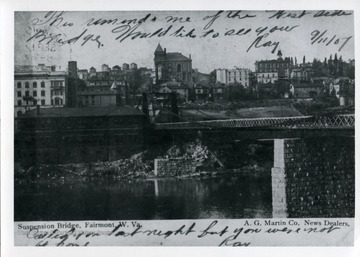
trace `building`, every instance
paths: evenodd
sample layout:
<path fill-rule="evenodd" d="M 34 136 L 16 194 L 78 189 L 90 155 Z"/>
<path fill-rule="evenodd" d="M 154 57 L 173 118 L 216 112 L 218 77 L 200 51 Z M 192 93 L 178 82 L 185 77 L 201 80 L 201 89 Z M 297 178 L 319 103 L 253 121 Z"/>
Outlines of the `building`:
<path fill-rule="evenodd" d="M 337 79 L 333 80 L 330 84 L 329 90 L 330 94 L 335 95 L 339 100 L 339 102 L 340 106 L 349 105 L 354 105 L 355 87 L 355 83 L 354 81 L 349 79 L 349 77 L 338 77 Z"/>
<path fill-rule="evenodd" d="M 210 97 L 211 99 L 210 90 L 209 86 L 198 83 L 200 84 L 196 84 L 194 87 L 195 98 L 196 100 L 205 101 L 209 100 Z"/>
<path fill-rule="evenodd" d="M 232 69 L 217 69 L 216 72 L 216 82 L 218 82 L 227 85 L 235 84 L 239 84 L 247 88 L 250 86 L 250 76 L 251 72 L 249 69 L 245 69 L 236 68 Z"/>
<path fill-rule="evenodd" d="M 15 134 L 15 162 L 19 163 L 22 167 L 28 167 L 39 164 L 74 163 L 104 161 L 111 161 L 128 157 L 133 154 L 142 151 L 144 147 L 144 134 L 148 123 L 147 116 L 140 111 L 129 107 L 105 107 L 95 108 L 53 108 L 43 109 L 37 108 L 25 114 L 17 119 L 19 132 Z"/>
<path fill-rule="evenodd" d="M 291 70 L 291 74 L 290 76 L 292 81 L 297 82 L 305 82 L 310 80 L 312 74 L 311 69 L 302 67 L 300 68 L 295 68 Z"/>
<path fill-rule="evenodd" d="M 15 73 L 22 73 L 39 72 L 47 72 L 56 71 L 56 67 L 55 65 L 49 66 L 44 65 L 46 64 L 40 64 L 36 65 L 15 65 Z"/>
<path fill-rule="evenodd" d="M 93 77 L 97 75 L 97 72 L 95 68 L 93 67 L 91 67 L 89 71 L 91 71 L 89 73 L 89 77 Z"/>
<path fill-rule="evenodd" d="M 292 97 L 295 98 L 313 98 L 318 96 L 324 93 L 324 85 L 321 83 L 291 83 L 290 86 L 290 92 Z"/>
<path fill-rule="evenodd" d="M 173 92 L 174 92 L 178 95 L 178 99 L 186 102 L 187 101 L 188 101 L 190 90 L 188 86 L 184 85 L 179 82 L 174 81 L 171 81 L 163 83 L 158 91 L 158 93 L 163 94 L 169 94 Z"/>
<path fill-rule="evenodd" d="M 114 67 L 113 65 L 112 71 L 120 71 L 121 69 L 121 67 L 117 65 L 115 65 Z"/>
<path fill-rule="evenodd" d="M 159 85 L 166 82 L 174 80 L 183 84 L 191 87 L 193 86 L 192 77 L 192 62 L 191 55 L 188 57 L 186 57 L 180 53 L 176 52 L 167 52 L 165 47 L 164 50 L 159 43 L 154 53 L 155 75 L 155 83 Z"/>
<path fill-rule="evenodd" d="M 100 78 L 96 76 L 97 77 L 93 77 L 89 78 L 86 82 L 88 90 L 93 91 L 109 91 L 112 85 L 113 81 L 108 78 Z"/>
<path fill-rule="evenodd" d="M 89 74 L 87 69 L 79 69 L 77 73 L 78 74 L 78 78 L 82 80 L 87 80 L 89 78 Z"/>
<path fill-rule="evenodd" d="M 193 79 L 192 80 L 194 84 L 202 83 L 203 84 L 210 84 L 211 81 L 210 74 L 203 73 L 198 71 L 198 69 L 194 69 L 192 72 Z"/>
<path fill-rule="evenodd" d="M 76 61 L 69 61 L 68 64 L 68 77 L 70 78 L 74 78 L 74 79 L 78 78 L 78 74 L 77 63 Z"/>
<path fill-rule="evenodd" d="M 19 67 L 15 67 L 14 88 L 15 118 L 34 108 L 40 104 L 41 108 L 58 107 L 63 107 L 66 103 L 66 72 L 62 71 L 54 71 L 52 67 L 45 68 L 45 66 L 40 66 L 40 68 L 35 66 L 33 70 L 29 67 L 22 71 Z"/>
<path fill-rule="evenodd" d="M 104 72 L 108 72 L 112 69 L 106 64 L 103 64 L 101 67 L 101 71 Z"/>
<path fill-rule="evenodd" d="M 130 68 L 129 64 L 125 63 L 124 62 L 123 66 L 122 66 L 124 71 L 126 71 L 130 69 Z"/>
<path fill-rule="evenodd" d="M 221 100 L 223 99 L 224 95 L 224 88 L 222 84 L 219 83 L 215 83 L 217 84 L 211 86 L 210 90 L 211 90 L 212 97 L 214 101 Z"/>
<path fill-rule="evenodd" d="M 131 63 L 130 66 L 131 71 L 132 70 L 136 70 L 137 68 L 137 64 L 135 63 Z"/>
<path fill-rule="evenodd" d="M 291 67 L 292 69 L 293 65 L 292 59 L 288 57 L 282 58 L 282 54 L 280 50 L 279 50 L 277 56 L 278 54 L 278 58 L 273 60 L 266 60 L 256 61 L 255 66 L 255 70 L 258 84 L 259 83 L 274 83 L 279 80 L 282 79 L 289 79 L 290 77 Z"/>
<path fill-rule="evenodd" d="M 112 83 L 110 79 L 98 79 L 92 78 L 87 81 L 87 87 L 82 90 L 78 90 L 77 95 L 77 107 L 93 107 L 116 106 L 122 106 L 126 105 L 127 101 L 127 83 L 124 81 L 112 81 Z"/>

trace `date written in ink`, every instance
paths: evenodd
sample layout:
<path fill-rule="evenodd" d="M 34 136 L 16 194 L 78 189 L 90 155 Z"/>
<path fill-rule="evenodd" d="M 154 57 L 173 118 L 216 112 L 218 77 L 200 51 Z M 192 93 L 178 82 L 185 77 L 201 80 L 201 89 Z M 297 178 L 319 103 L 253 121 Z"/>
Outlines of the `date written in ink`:
<path fill-rule="evenodd" d="M 311 33 L 311 43 L 312 45 L 316 43 L 319 44 L 324 44 L 325 46 L 334 45 L 339 45 L 339 47 L 338 51 L 340 52 L 343 48 L 349 41 L 352 37 L 353 36 L 345 37 L 340 37 L 335 34 L 336 35 L 329 35 L 328 31 L 326 30 L 323 31 L 315 30 Z"/>

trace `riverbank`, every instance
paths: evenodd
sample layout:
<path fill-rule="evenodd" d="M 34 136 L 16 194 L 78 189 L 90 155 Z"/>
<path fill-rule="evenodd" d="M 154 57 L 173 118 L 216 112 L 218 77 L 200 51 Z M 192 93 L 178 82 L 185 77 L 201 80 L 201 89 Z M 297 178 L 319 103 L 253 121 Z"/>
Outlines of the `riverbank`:
<path fill-rule="evenodd" d="M 268 167 L 264 167 L 258 163 L 252 162 L 246 164 L 239 167 L 228 167 L 218 158 L 216 154 L 203 145 L 198 142 L 191 142 L 164 148 L 166 150 L 158 151 L 150 150 L 136 154 L 127 159 L 103 162 L 95 162 L 72 164 L 74 163 L 64 164 L 42 164 L 25 169 L 15 164 L 15 180 L 39 181 L 40 180 L 121 180 L 148 179 L 168 177 L 184 178 L 199 177 L 209 177 L 236 174 L 248 175 L 256 177 L 270 172 Z M 160 160 L 171 163 L 174 159 L 178 162 L 191 166 L 187 169 L 182 169 L 178 164 L 175 172 L 169 165 L 159 173 L 160 168 L 155 165 L 156 160 Z"/>
<path fill-rule="evenodd" d="M 15 172 L 15 180 L 20 181 L 24 180 L 28 181 L 49 180 L 121 180 L 145 179 L 164 178 L 168 177 L 185 178 L 213 177 L 231 175 L 245 175 L 255 177 L 259 177 L 268 172 L 263 168 L 256 166 L 247 166 L 235 169 L 217 168 L 203 168 L 187 174 L 167 175 L 156 175 L 153 169 L 151 168 L 153 163 L 148 161 L 141 164 L 135 161 L 122 160 L 111 162 L 86 163 L 59 165 L 40 165 L 32 167 L 27 170 L 20 169 Z"/>

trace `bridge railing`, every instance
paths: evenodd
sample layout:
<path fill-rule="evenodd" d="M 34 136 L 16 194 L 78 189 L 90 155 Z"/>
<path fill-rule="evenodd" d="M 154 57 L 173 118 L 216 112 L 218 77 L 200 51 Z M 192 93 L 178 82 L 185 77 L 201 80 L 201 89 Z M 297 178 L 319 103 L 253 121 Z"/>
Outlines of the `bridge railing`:
<path fill-rule="evenodd" d="M 224 128 L 260 128 L 283 129 L 341 129 L 339 128 L 348 129 L 354 129 L 355 125 L 355 118 L 354 114 L 346 114 L 342 115 L 308 116 L 286 117 L 257 118 L 237 119 L 216 120 L 183 122 L 169 123 L 155 123 L 155 129 L 170 129 L 168 130 L 177 129 L 201 129 Z"/>

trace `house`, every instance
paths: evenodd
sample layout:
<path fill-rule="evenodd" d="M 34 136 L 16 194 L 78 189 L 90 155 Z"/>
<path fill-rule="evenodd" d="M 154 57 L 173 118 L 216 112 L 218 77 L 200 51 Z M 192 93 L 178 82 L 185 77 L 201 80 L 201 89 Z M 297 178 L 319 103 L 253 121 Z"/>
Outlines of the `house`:
<path fill-rule="evenodd" d="M 291 83 L 290 86 L 290 92 L 292 97 L 295 98 L 313 98 L 318 96 L 324 93 L 324 85 L 321 83 Z"/>
<path fill-rule="evenodd" d="M 351 80 L 347 77 L 340 77 L 331 82 L 329 90 L 330 94 L 334 95 L 339 99 L 339 103 L 341 106 L 348 105 L 354 105 L 355 87 L 355 82 Z"/>
<path fill-rule="evenodd" d="M 208 101 L 211 96 L 211 94 L 210 87 L 202 84 L 203 83 L 198 83 L 200 84 L 195 85 L 194 90 L 195 95 L 195 99 L 197 100 Z"/>
<path fill-rule="evenodd" d="M 185 102 L 188 101 L 189 97 L 190 90 L 188 86 L 182 84 L 182 83 L 174 81 L 171 81 L 161 84 L 160 88 L 158 91 L 158 93 L 163 94 L 169 93 L 176 92 L 179 97 L 179 99 L 185 101 Z"/>
<path fill-rule="evenodd" d="M 299 68 L 295 68 L 291 70 L 291 74 L 290 76 L 292 81 L 297 82 L 301 82 L 310 80 L 311 70 L 308 68 L 301 67 Z"/>

